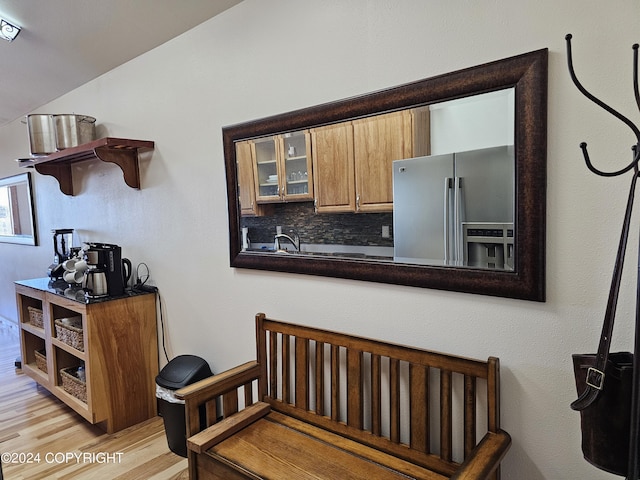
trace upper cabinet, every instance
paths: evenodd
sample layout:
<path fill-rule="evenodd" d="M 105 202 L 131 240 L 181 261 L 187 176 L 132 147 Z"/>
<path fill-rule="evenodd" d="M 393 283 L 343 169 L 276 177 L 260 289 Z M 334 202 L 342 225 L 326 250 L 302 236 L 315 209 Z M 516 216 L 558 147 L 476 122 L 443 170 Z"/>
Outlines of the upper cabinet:
<path fill-rule="evenodd" d="M 284 192 L 284 199 L 290 201 L 298 201 L 313 200 L 312 150 L 309 130 L 284 134 L 277 137 L 277 141 L 280 151 L 280 158 L 282 158 L 281 169 L 281 175 L 283 176 Z"/>
<path fill-rule="evenodd" d="M 317 212 L 393 212 L 392 164 L 394 160 L 429 154 L 429 114 L 428 107 L 424 107 L 370 117 L 323 127 L 312 129 L 312 142 L 314 153 L 314 168 Z"/>
<path fill-rule="evenodd" d="M 316 213 L 367 212 L 393 212 L 392 161 L 429 154 L 429 107 L 422 107 L 333 124 L 306 130 L 235 142 L 241 216 L 263 216 L 268 205 L 275 203 L 315 200 Z"/>
<path fill-rule="evenodd" d="M 393 206 L 392 162 L 399 159 L 412 158 L 413 154 L 412 116 L 410 111 L 402 111 L 353 121 L 353 128 L 356 189 L 356 210 L 360 212 L 392 212 Z"/>
<path fill-rule="evenodd" d="M 306 130 L 252 140 L 250 140 L 255 190 L 255 199 L 257 203 L 270 203 L 290 201 L 308 201 L 313 200 L 313 180 L 311 147 L 309 131 Z"/>
<path fill-rule="evenodd" d="M 352 212 L 356 210 L 355 193 L 355 181 L 353 139 L 353 127 L 350 121 L 312 129 L 311 133 L 314 155 L 313 161 L 315 198 L 315 208 L 318 213 L 345 212 Z"/>
<path fill-rule="evenodd" d="M 264 214 L 264 205 L 257 204 L 253 165 L 252 145 L 250 141 L 236 142 L 236 156 L 238 176 L 239 196 L 239 202 L 242 216 L 260 216 Z"/>

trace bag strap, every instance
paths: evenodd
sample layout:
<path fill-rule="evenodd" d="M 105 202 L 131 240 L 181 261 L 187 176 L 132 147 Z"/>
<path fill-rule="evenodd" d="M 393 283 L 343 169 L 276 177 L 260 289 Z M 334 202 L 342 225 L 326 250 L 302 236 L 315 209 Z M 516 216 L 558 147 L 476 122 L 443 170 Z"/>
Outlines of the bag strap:
<path fill-rule="evenodd" d="M 637 167 L 632 178 L 617 254 L 610 291 L 597 353 L 595 365 L 588 369 L 586 377 L 586 388 L 578 398 L 570 405 L 573 410 L 583 410 L 593 403 L 597 398 L 604 385 L 605 375 L 605 367 L 608 359 L 621 280 L 624 260 L 629 230 L 635 190 L 639 173 Z"/>

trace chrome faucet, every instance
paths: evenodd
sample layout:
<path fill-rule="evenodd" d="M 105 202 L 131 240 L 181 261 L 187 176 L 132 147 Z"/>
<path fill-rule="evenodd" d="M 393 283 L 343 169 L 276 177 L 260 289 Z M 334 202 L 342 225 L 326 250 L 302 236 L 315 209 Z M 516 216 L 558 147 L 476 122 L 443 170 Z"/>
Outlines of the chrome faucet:
<path fill-rule="evenodd" d="M 280 239 L 285 239 L 289 241 L 294 247 L 296 252 L 300 252 L 300 241 L 299 237 L 296 233 L 292 232 L 293 233 L 293 237 L 286 234 L 280 233 L 275 235 L 275 239 L 274 246 L 275 250 L 281 250 Z"/>

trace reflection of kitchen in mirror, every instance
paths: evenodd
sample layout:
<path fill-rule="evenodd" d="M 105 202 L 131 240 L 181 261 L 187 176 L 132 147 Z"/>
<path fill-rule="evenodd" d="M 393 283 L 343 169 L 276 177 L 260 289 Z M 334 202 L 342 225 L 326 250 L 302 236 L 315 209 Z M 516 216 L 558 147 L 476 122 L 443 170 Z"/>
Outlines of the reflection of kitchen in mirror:
<path fill-rule="evenodd" d="M 34 218 L 31 189 L 31 184 L 30 173 L 26 173 L 0 179 L 0 242 L 30 245 L 36 245 L 36 238 Z"/>
<path fill-rule="evenodd" d="M 269 253 L 284 252 L 308 255 L 341 256 L 399 263 L 460 266 L 512 270 L 514 245 L 514 88 L 295 132 L 236 142 L 243 250 Z"/>
<path fill-rule="evenodd" d="M 393 162 L 394 202 L 394 260 L 398 262 L 513 270 L 514 240 L 514 164 L 514 92 L 512 88 L 506 90 L 430 105 L 431 155 Z"/>

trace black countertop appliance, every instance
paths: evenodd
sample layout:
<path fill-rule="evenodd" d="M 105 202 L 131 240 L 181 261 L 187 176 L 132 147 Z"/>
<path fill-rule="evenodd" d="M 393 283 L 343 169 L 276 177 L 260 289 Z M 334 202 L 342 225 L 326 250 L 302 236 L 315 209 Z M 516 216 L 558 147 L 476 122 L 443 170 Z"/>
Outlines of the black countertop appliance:
<path fill-rule="evenodd" d="M 72 251 L 73 235 L 74 229 L 55 229 L 51 231 L 53 236 L 54 256 L 53 262 L 48 269 L 48 276 L 54 279 L 63 277 L 65 270 L 62 264 L 72 256 Z"/>
<path fill-rule="evenodd" d="M 86 259 L 90 269 L 94 268 L 104 271 L 106 275 L 108 295 L 113 297 L 123 295 L 125 287 L 131 274 L 131 263 L 127 258 L 123 259 L 121 249 L 118 245 L 102 243 L 88 243 L 88 248 L 85 252 Z"/>

